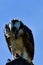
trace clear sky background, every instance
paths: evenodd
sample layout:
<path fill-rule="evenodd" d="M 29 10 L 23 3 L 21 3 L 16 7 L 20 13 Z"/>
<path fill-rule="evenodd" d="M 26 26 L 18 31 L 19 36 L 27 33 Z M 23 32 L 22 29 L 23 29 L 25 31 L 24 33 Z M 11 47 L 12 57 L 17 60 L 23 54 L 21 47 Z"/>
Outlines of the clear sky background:
<path fill-rule="evenodd" d="M 5 63 L 6 63 L 8 58 L 9 58 L 11 59 L 11 55 L 8 49 L 5 39 L 3 31 L 4 29 L 5 24 L 7 24 L 11 19 L 16 18 L 21 19 L 19 20 L 24 21 L 22 22 L 26 25 L 32 30 L 34 38 L 35 46 L 35 50 L 33 62 L 35 65 L 43 65 L 43 0 L 0 0 L 0 65 L 5 65 Z"/>

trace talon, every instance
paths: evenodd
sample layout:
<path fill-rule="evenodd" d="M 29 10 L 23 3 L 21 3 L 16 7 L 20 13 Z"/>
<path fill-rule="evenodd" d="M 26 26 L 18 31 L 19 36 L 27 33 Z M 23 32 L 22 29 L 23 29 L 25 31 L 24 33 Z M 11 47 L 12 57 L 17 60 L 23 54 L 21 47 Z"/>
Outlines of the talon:
<path fill-rule="evenodd" d="M 17 52 L 14 56 L 14 59 L 18 59 L 20 57 L 18 53 Z"/>
<path fill-rule="evenodd" d="M 8 58 L 7 63 L 12 61 L 9 59 Z"/>

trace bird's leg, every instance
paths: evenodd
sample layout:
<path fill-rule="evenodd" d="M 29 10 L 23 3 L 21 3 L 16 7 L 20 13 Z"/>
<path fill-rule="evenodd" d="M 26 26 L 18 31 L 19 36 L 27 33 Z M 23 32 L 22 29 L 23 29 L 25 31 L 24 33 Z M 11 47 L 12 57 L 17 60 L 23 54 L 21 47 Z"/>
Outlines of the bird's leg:
<path fill-rule="evenodd" d="M 14 59 L 17 59 L 16 54 L 15 52 L 14 57 Z"/>
<path fill-rule="evenodd" d="M 10 46 L 12 55 L 12 59 L 14 60 L 18 58 L 19 56 L 18 52 L 13 49 L 12 46 Z"/>

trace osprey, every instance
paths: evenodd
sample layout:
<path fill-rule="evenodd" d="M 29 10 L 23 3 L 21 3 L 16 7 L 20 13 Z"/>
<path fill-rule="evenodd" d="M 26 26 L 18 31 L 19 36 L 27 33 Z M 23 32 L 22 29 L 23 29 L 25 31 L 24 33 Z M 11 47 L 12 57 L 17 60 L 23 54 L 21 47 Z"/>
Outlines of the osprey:
<path fill-rule="evenodd" d="M 32 32 L 27 26 L 22 23 L 23 22 L 17 19 L 15 19 L 11 20 L 8 24 L 5 25 L 4 30 L 4 35 L 7 42 L 8 47 L 11 53 L 15 59 L 18 58 L 18 55 L 22 56 L 24 58 L 30 63 L 32 62 L 34 55 L 34 41 Z"/>

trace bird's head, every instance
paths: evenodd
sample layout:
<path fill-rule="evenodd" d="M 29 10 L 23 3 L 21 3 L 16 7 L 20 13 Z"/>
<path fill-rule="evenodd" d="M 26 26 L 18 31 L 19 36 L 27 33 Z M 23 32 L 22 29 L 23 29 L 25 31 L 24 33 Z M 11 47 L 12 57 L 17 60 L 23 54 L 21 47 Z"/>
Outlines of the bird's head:
<path fill-rule="evenodd" d="M 15 38 L 19 37 L 17 36 L 23 33 L 22 26 L 23 28 L 23 23 L 17 19 L 14 19 L 10 21 L 9 24 L 5 25 L 5 31 L 6 35 L 10 35 L 11 31 L 14 37 L 15 35 Z"/>

